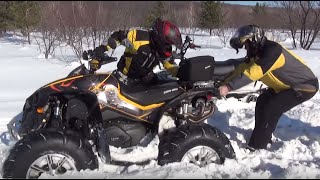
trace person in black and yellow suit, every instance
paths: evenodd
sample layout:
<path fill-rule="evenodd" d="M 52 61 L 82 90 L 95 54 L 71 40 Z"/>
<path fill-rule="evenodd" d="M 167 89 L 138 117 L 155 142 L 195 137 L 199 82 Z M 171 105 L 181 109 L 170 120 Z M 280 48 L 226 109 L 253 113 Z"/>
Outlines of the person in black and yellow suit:
<path fill-rule="evenodd" d="M 153 69 L 161 62 L 166 70 L 172 75 L 176 76 L 179 67 L 169 59 L 172 55 L 172 45 L 174 45 L 178 48 L 181 48 L 182 44 L 181 34 L 179 30 L 175 25 L 168 21 L 157 18 L 154 23 L 151 30 L 136 29 L 132 29 L 128 31 L 119 30 L 111 34 L 108 40 L 108 45 L 102 45 L 95 49 L 96 52 L 104 53 L 110 46 L 113 50 L 120 44 L 124 45 L 126 48 L 117 65 L 117 69 L 116 73 L 129 84 L 141 83 L 145 85 L 156 84 L 157 82 L 157 76 L 153 73 Z"/>
<path fill-rule="evenodd" d="M 230 46 L 238 51 L 238 49 L 244 46 L 247 51 L 246 61 L 238 66 L 232 75 L 226 79 L 224 85 L 219 87 L 220 95 L 225 96 L 228 92 L 242 87 L 253 81 L 260 80 L 269 87 L 259 96 L 256 103 L 255 112 L 255 126 L 247 147 L 249 150 L 266 149 L 268 143 L 271 143 L 272 134 L 275 130 L 278 122 L 282 114 L 299 104 L 303 103 L 313 97 L 319 89 L 318 79 L 302 59 L 277 43 L 269 40 L 264 35 L 264 31 L 259 27 L 255 25 L 246 25 L 238 29 L 230 40 Z"/>

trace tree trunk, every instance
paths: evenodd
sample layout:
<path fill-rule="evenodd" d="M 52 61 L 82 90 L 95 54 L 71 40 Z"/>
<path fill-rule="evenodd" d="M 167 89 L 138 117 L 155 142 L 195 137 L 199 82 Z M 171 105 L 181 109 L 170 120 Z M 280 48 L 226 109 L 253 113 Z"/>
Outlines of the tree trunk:
<path fill-rule="evenodd" d="M 315 31 L 311 40 L 308 46 L 307 45 L 307 50 L 309 50 L 311 46 L 316 38 L 316 37 L 319 32 L 319 30 L 315 30 Z"/>
<path fill-rule="evenodd" d="M 290 30 L 291 32 L 291 33 L 293 40 L 293 48 L 296 48 L 295 35 L 295 31 L 294 30 Z"/>
<path fill-rule="evenodd" d="M 30 34 L 30 32 L 27 32 L 27 36 L 29 45 L 31 45 Z"/>

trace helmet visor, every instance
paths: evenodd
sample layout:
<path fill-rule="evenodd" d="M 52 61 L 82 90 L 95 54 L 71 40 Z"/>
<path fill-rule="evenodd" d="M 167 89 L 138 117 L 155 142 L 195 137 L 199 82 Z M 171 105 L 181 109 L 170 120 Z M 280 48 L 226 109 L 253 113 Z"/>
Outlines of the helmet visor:
<path fill-rule="evenodd" d="M 234 34 L 230 40 L 230 46 L 235 49 L 237 50 L 237 54 L 238 53 L 238 49 L 243 48 L 243 46 L 246 40 L 253 37 L 252 29 L 248 26 L 244 26 L 240 28 L 239 28 Z"/>

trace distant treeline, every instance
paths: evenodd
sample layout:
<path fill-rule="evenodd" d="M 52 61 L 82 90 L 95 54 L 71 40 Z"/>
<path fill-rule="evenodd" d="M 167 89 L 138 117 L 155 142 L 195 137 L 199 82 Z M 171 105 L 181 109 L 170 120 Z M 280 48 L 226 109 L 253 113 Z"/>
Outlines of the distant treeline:
<path fill-rule="evenodd" d="M 272 1 L 262 4 L 257 3 L 255 6 L 246 6 L 225 4 L 221 1 L 0 1 L 0 35 L 5 32 L 10 30 L 19 31 L 27 38 L 30 44 L 30 32 L 39 32 L 48 38 L 54 34 L 53 41 L 57 40 L 64 41 L 71 45 L 77 42 L 79 47 L 84 44 L 83 37 L 90 37 L 92 45 L 95 47 L 107 36 L 113 31 L 119 29 L 127 29 L 133 27 L 150 28 L 155 18 L 160 17 L 171 21 L 181 28 L 208 30 L 211 35 L 225 36 L 224 29 L 235 28 L 247 24 L 256 24 L 266 29 L 282 29 L 289 30 L 293 39 L 299 40 L 301 48 L 308 49 L 318 34 L 320 27 L 320 1 Z M 298 45 L 293 44 L 294 48 Z"/>
<path fill-rule="evenodd" d="M 255 6 L 246 6 L 225 4 L 220 1 L 55 1 L 0 1 L 0 30 L 5 31 L 5 30 L 18 29 L 28 25 L 34 28 L 40 25 L 40 16 L 51 11 L 41 12 L 49 7 L 55 11 L 49 19 L 45 19 L 45 21 L 56 19 L 55 21 L 62 21 L 80 26 L 90 26 L 97 25 L 108 29 L 117 28 L 140 27 L 149 27 L 151 22 L 157 17 L 161 17 L 173 21 L 180 27 L 190 27 L 190 20 L 194 27 L 205 28 L 218 28 L 219 24 L 216 22 L 220 21 L 221 17 L 225 17 L 224 21 L 227 21 L 227 27 L 236 27 L 244 24 L 253 23 L 261 25 L 268 28 L 283 28 L 281 21 L 277 18 L 279 11 L 277 8 L 271 8 L 266 4 L 258 4 Z"/>

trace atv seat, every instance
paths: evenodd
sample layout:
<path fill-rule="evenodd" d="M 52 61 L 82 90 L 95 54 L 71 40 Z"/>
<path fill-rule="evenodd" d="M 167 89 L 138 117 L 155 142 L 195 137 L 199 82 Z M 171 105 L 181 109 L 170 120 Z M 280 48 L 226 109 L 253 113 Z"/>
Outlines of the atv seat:
<path fill-rule="evenodd" d="M 121 94 L 130 100 L 140 105 L 144 106 L 161 103 L 174 98 L 182 93 L 183 91 L 179 86 L 177 82 L 168 82 L 170 83 L 160 84 L 161 85 L 147 86 L 140 85 L 134 86 L 128 86 L 121 83 L 120 84 L 120 90 Z"/>

